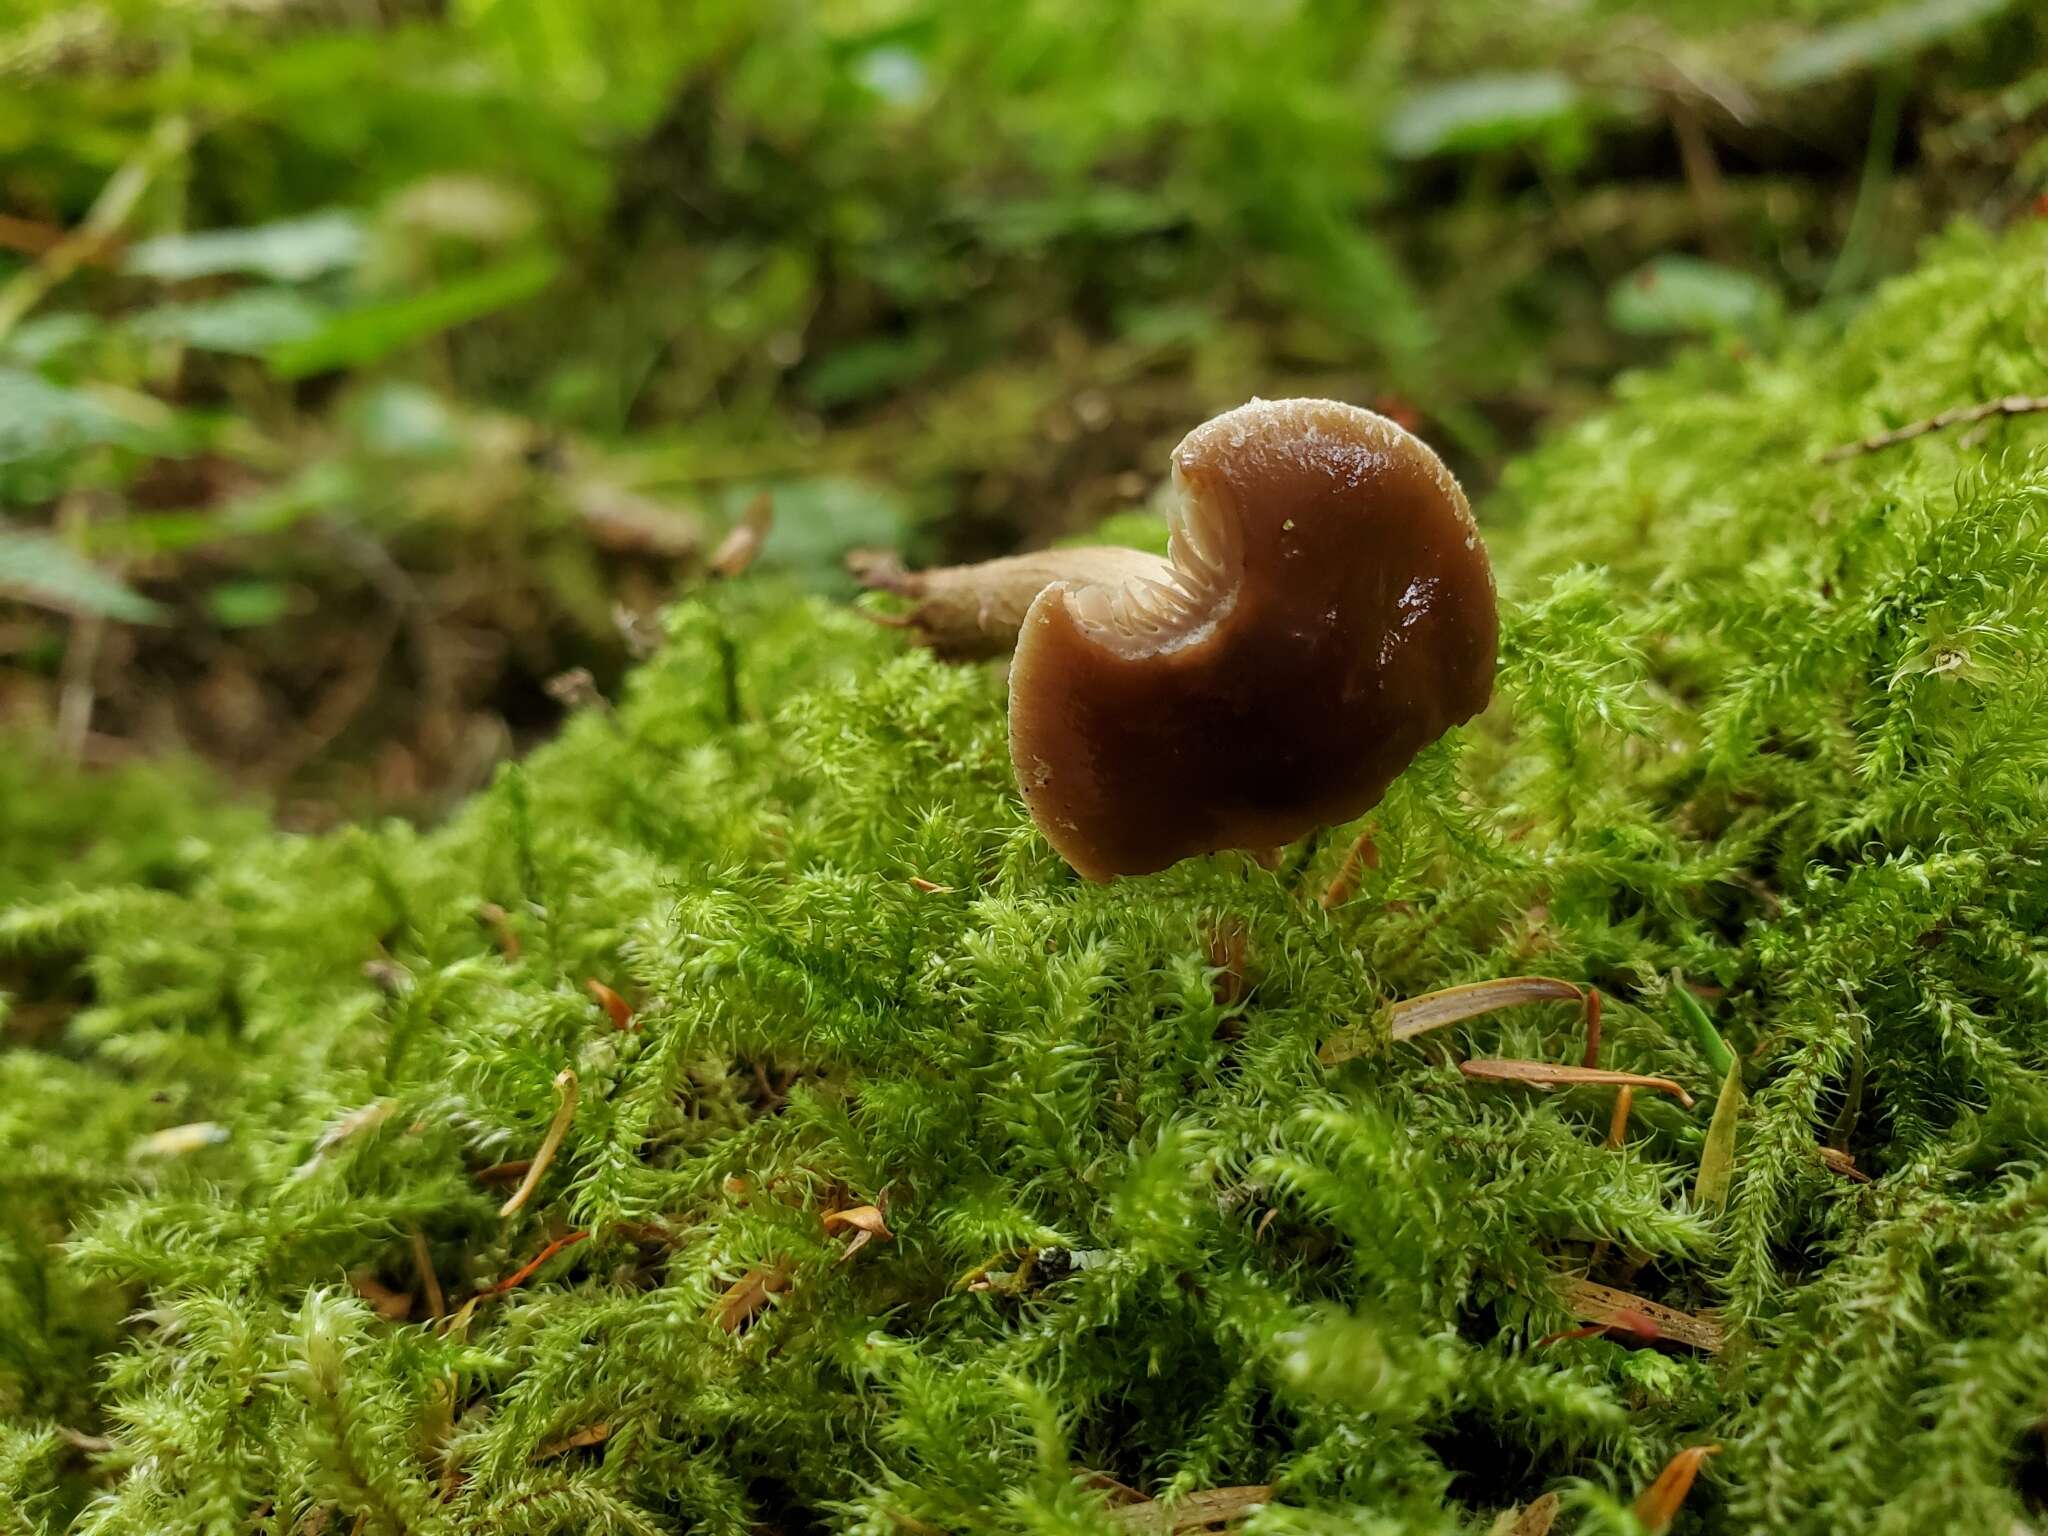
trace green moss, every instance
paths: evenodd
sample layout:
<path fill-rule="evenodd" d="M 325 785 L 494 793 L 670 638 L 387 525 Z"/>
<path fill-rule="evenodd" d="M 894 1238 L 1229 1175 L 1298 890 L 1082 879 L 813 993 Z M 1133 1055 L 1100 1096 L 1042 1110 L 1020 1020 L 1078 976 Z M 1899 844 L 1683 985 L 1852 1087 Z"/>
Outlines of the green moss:
<path fill-rule="evenodd" d="M 2048 1366 L 2048 1078 L 2048 664 L 2043 422 L 2014 419 L 1827 466 L 1819 449 L 2028 382 L 2048 336 L 2048 231 L 1958 232 L 1837 335 L 1810 322 L 1773 358 L 1706 350 L 1623 386 L 1614 409 L 1520 464 L 1490 515 L 1507 614 L 1499 701 L 1484 721 L 1426 753 L 1370 818 L 1377 859 L 1333 911 L 1316 902 L 1359 828 L 1322 836 L 1271 872 L 1225 855 L 1105 889 L 1078 883 L 1032 831 L 1009 784 L 998 678 L 935 664 L 845 610 L 745 582 L 685 604 L 616 714 L 591 712 L 435 833 L 389 827 L 189 849 L 180 880 L 37 888 L 0 919 L 0 936 L 78 1007 L 0 1068 L 0 1528 L 30 1532 L 1109 1531 L 1104 1475 L 1153 1495 L 1277 1483 L 1254 1532 L 1466 1531 L 1548 1488 L 1568 1493 L 1580 1531 L 1629 1529 L 1626 1502 L 1681 1445 L 1723 1441 L 1682 1522 L 1724 1532 L 2018 1528 L 2039 1490 Z M 1608 995 L 1606 1063 L 1678 1079 L 1703 1103 L 1640 1102 L 1624 1150 L 1607 1149 L 1605 1094 L 1537 1095 L 1460 1076 L 1460 1054 L 1577 1059 L 1576 1013 L 1523 1007 L 1326 1070 L 1315 1047 L 1395 995 L 1534 970 L 1594 983 Z M 1711 1358 L 1574 1336 L 1550 1279 L 1584 1271 L 1674 1307 L 1720 1310 L 1730 1343 Z M 1672 971 L 1721 991 L 1713 1013 L 1750 1086 L 1724 1213 L 1690 1204 L 1717 1077 L 1669 990 Z M 569 1066 L 580 1094 L 561 1152 L 515 1215 L 476 1172 L 540 1145 Z M 823 1212 L 885 1199 L 892 1234 L 849 1254 Z M 427 1253 L 462 1327 L 422 1329 L 414 1234 Z M 629 999 L 636 1029 L 622 1034 L 584 990 L 595 977 Z M 1244 995 L 1216 967 L 1231 928 L 1245 934 Z M 413 1322 L 378 1317 L 369 1283 L 414 1295 Z M 1819 1156 L 1833 1137 L 1876 1182 L 1851 1183 Z M 229 1132 L 169 1149 L 151 1134 L 197 1121 Z M 515 1288 L 487 1295 L 557 1239 L 585 1231 Z M 735 1332 L 745 1285 L 787 1282 Z M 88 1458 L 57 1425 L 113 1441 Z"/>

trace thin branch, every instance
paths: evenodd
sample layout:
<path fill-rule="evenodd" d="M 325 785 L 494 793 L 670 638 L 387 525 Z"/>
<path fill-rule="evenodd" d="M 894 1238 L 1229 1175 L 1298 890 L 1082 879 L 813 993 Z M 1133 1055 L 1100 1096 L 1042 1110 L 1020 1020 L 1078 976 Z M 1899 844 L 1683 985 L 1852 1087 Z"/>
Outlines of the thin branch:
<path fill-rule="evenodd" d="M 1964 407 L 1956 407 L 1898 428 L 1828 450 L 1820 456 L 1820 463 L 1839 462 L 1906 442 L 1938 430 L 1997 417 L 2012 417 L 2048 411 L 2048 395 L 2027 396 L 2014 394 Z"/>

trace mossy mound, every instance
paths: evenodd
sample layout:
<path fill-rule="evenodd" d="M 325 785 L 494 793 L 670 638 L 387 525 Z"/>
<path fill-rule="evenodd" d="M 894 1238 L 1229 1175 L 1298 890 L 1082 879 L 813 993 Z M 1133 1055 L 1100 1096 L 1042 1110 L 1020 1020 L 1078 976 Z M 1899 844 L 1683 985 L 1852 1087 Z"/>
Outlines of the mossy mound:
<path fill-rule="evenodd" d="M 1613 410 L 1522 463 L 1490 512 L 1507 628 L 1495 709 L 1418 761 L 1376 812 L 1351 895 L 1322 904 L 1362 825 L 1291 851 L 1277 872 L 1225 855 L 1105 889 L 1077 882 L 1024 820 L 1009 779 L 998 678 L 932 663 L 851 613 L 745 581 L 686 604 L 616 713 L 595 709 L 434 834 L 387 826 L 316 840 L 233 836 L 68 892 L 42 882 L 0 919 L 23 1016 L 73 994 L 80 1006 L 0 1057 L 0 1525 L 30 1532 L 1109 1532 L 1171 1525 L 1129 1499 L 1274 1485 L 1249 1532 L 1484 1531 L 1505 1509 L 1560 1491 L 1571 1530 L 1628 1530 L 1628 1502 L 1683 1445 L 1723 1443 L 1679 1520 L 1700 1531 L 2019 1531 L 2040 1516 L 2048 1374 L 2048 660 L 2048 464 L 2041 418 L 2001 419 L 1828 465 L 1817 451 L 1952 405 L 2034 386 L 2048 335 L 2048 228 L 1957 233 L 1838 334 L 1809 324 L 1773 359 L 1710 350 L 1625 385 Z M 1542 972 L 1603 990 L 1607 1065 L 1676 1079 L 1702 1102 L 1640 1097 L 1620 1148 L 1608 1147 L 1610 1089 L 1541 1094 L 1460 1074 L 1464 1056 L 1578 1060 L 1578 1012 L 1527 1005 L 1389 1046 L 1380 1001 L 1479 979 Z M 1716 1077 L 1672 996 L 1674 970 L 1702 988 L 1749 1081 L 1726 1209 L 1695 1197 Z M 1719 1352 L 1580 1326 L 1556 1280 L 1581 1275 L 1720 1324 Z M 573 1068 L 575 1112 L 528 1200 L 499 1211 L 562 1103 Z M 885 1205 L 888 1232 L 855 1248 L 843 1211 Z M 1347 1032 L 1367 1049 L 1333 1070 L 1317 1047 Z M 594 978 L 623 996 L 627 1029 L 585 987 Z"/>

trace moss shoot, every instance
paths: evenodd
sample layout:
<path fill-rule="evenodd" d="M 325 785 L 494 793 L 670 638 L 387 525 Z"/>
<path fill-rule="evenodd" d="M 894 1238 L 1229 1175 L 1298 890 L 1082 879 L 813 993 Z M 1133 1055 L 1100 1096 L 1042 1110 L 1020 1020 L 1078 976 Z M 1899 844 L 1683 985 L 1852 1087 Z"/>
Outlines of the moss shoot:
<path fill-rule="evenodd" d="M 1011 784 L 998 675 L 935 662 L 854 613 L 748 578 L 687 601 L 615 710 L 595 708 L 432 833 L 392 824 L 310 840 L 221 825 L 154 780 L 111 782 L 89 816 L 50 775 L 10 768 L 0 973 L 11 992 L 0 1059 L 0 1532 L 29 1533 L 1068 1533 L 1200 1529 L 1209 1514 L 1256 1533 L 1510 1531 L 1518 1508 L 1561 1495 L 1560 1531 L 1654 1527 L 1670 1500 L 1630 1507 L 1677 1452 L 1714 1443 L 1673 1529 L 1829 1533 L 2033 1529 L 2048 1489 L 2048 657 L 2048 425 L 2002 417 L 1829 463 L 1822 452 L 1957 405 L 2037 388 L 2048 336 L 2048 227 L 1999 238 L 1959 229 L 1848 322 L 1803 322 L 1767 357 L 1724 344 L 1623 384 L 1611 410 L 1519 463 L 1485 514 L 1502 581 L 1503 668 L 1494 708 L 1426 753 L 1368 818 L 1290 849 L 1275 870 L 1223 855 L 1106 888 L 1080 883 L 1033 831 Z M 1604 1068 L 1671 1079 L 1698 1102 L 1642 1092 L 1618 1128 L 1614 1089 L 1466 1076 L 1461 1059 L 1580 1062 L 1582 1010 L 1539 1000 L 1392 1044 L 1385 1005 L 1451 985 L 1537 973 L 1600 989 Z M 66 864 L 101 824 L 135 849 Z M 1722 1093 L 1722 1042 L 1747 1093 Z"/>

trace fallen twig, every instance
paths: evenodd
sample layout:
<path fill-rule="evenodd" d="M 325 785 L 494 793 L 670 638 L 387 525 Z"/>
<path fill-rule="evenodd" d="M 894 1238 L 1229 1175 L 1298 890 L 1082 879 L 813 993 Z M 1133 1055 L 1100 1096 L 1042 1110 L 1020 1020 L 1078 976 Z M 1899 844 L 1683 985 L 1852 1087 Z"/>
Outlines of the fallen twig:
<path fill-rule="evenodd" d="M 1967 424 L 2000 416 L 2011 417 L 2048 411 L 2048 395 L 2030 396 L 2014 394 L 1967 406 L 1952 408 L 1915 422 L 1828 450 L 1820 455 L 1820 462 L 1833 463 L 1885 449 L 1951 426 Z"/>

